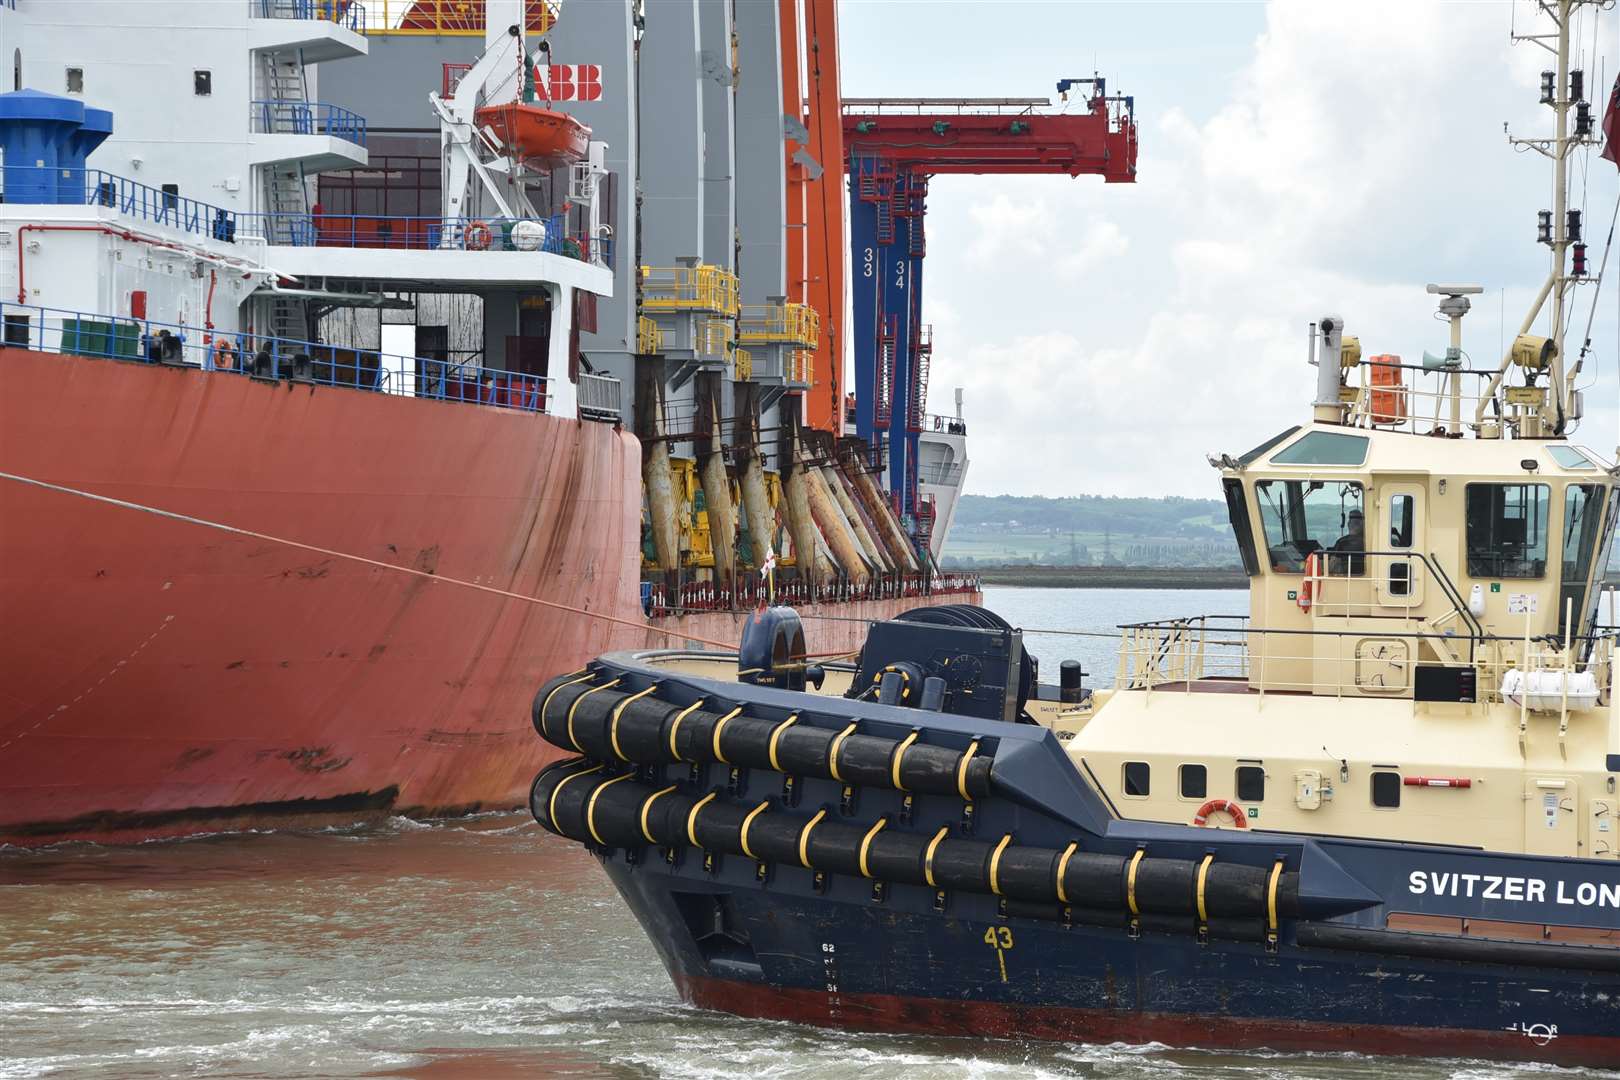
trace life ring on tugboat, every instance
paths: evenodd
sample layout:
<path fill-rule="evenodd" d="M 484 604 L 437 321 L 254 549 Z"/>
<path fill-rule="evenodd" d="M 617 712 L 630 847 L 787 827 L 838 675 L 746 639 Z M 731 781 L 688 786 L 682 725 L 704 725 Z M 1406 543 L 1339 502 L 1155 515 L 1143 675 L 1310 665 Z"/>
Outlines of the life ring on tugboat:
<path fill-rule="evenodd" d="M 1208 819 L 1210 815 L 1219 812 L 1225 812 L 1232 818 L 1236 829 L 1248 829 L 1247 815 L 1238 804 L 1230 800 L 1217 798 L 1208 801 L 1202 805 L 1192 820 L 1192 825 L 1200 827 L 1208 827 Z"/>
<path fill-rule="evenodd" d="M 464 245 L 467 250 L 478 251 L 487 250 L 492 242 L 492 232 L 489 225 L 482 221 L 474 221 L 466 226 L 464 234 Z"/>
<path fill-rule="evenodd" d="M 1297 602 L 1300 609 L 1305 612 L 1309 612 L 1313 601 L 1314 581 L 1321 576 L 1321 558 L 1319 553 L 1313 552 L 1307 558 L 1304 567 L 1304 576 L 1297 594 Z"/>

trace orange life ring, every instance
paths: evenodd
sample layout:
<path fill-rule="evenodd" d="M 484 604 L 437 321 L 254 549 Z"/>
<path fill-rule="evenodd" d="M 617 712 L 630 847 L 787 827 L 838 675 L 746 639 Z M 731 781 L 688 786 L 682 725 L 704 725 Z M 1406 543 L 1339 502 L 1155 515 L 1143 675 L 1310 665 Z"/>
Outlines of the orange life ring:
<path fill-rule="evenodd" d="M 1313 598 L 1314 580 L 1320 577 L 1321 571 L 1321 558 L 1319 553 L 1313 552 L 1307 556 L 1304 568 L 1304 577 L 1297 595 L 1298 606 L 1303 611 L 1308 612 L 1312 606 Z"/>
<path fill-rule="evenodd" d="M 464 234 L 464 244 L 467 250 L 480 251 L 488 249 L 492 241 L 492 233 L 488 224 L 482 221 L 475 221 L 466 226 Z"/>
<path fill-rule="evenodd" d="M 1235 827 L 1241 829 L 1248 829 L 1247 817 L 1240 805 L 1230 800 L 1217 798 L 1208 801 L 1202 805 L 1192 821 L 1195 826 L 1206 827 L 1211 814 L 1224 811 L 1232 817 Z"/>

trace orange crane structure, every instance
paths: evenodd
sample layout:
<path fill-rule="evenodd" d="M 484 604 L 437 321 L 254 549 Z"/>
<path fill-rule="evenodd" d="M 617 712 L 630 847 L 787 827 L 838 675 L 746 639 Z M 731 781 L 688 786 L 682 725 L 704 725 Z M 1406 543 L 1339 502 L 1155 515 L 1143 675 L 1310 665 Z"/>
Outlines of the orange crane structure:
<path fill-rule="evenodd" d="M 1039 174 L 1096 175 L 1111 183 L 1131 183 L 1136 177 L 1137 142 L 1133 99 L 1108 95 L 1102 77 L 1060 80 L 1056 85 L 1063 103 L 1076 86 L 1090 88 L 1077 110 L 1053 109 L 1049 100 L 998 98 L 948 99 L 913 98 L 847 99 L 843 102 L 843 141 L 849 185 L 853 322 L 848 329 L 853 347 L 856 434 L 867 443 L 875 463 L 886 466 L 888 494 L 920 547 L 926 547 L 932 521 L 931 507 L 919 504 L 917 446 L 926 411 L 928 373 L 933 346 L 931 329 L 922 322 L 926 197 L 933 175 Z"/>
<path fill-rule="evenodd" d="M 791 111 L 787 142 L 787 260 L 789 301 L 809 304 L 819 313 L 821 332 L 814 359 L 814 380 L 804 402 L 808 426 L 839 434 L 842 422 L 845 277 L 842 102 L 840 94 L 836 0 L 778 0 L 781 31 L 783 100 Z"/>

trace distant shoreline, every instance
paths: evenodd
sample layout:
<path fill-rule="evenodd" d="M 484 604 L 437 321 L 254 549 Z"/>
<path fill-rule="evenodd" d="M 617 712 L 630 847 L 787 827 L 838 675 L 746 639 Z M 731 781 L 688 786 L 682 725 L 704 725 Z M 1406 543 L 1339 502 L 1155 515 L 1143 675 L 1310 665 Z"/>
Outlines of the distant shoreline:
<path fill-rule="evenodd" d="M 965 572 L 976 573 L 984 584 L 993 585 L 1058 588 L 1225 589 L 1247 588 L 1248 579 L 1241 568 L 1102 567 L 1009 566 L 984 568 L 976 567 Z"/>

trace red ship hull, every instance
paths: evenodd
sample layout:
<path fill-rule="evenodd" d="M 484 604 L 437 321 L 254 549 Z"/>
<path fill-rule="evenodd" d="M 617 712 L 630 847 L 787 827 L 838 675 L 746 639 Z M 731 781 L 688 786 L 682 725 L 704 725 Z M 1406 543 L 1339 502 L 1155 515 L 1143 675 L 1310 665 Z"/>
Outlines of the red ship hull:
<path fill-rule="evenodd" d="M 133 838 L 284 817 L 465 810 L 517 802 L 537 766 L 526 701 L 543 679 L 622 643 L 630 630 L 591 618 L 3 480 L 0 484 L 0 605 L 8 630 L 0 659 L 0 840 Z M 638 619 L 639 447 L 614 427 L 540 415 L 3 348 L 0 352 L 0 470 L 623 618 Z"/>
<path fill-rule="evenodd" d="M 518 806 L 551 751 L 535 738 L 527 714 L 537 686 L 607 650 L 672 645 L 657 625 L 630 626 L 0 479 L 0 611 L 7 629 L 0 655 L 0 843 L 137 840 L 231 828 L 280 827 L 400 814 L 429 815 Z M 611 426 L 531 413 L 0 347 L 0 471 L 639 623 L 640 449 L 634 438 Z M 670 631 L 700 639 L 735 641 L 740 617 L 717 613 L 666 620 Z M 814 620 L 813 650 L 845 648 L 859 624 Z M 928 598 L 851 605 L 843 614 L 883 619 Z"/>

